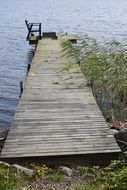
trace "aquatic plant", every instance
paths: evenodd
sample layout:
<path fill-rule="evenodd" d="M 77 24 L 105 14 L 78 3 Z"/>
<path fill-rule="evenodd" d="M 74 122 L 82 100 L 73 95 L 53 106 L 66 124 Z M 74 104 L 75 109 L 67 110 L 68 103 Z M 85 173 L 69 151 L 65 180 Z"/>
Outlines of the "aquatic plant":
<path fill-rule="evenodd" d="M 96 40 L 86 37 L 77 44 L 73 44 L 69 41 L 62 41 L 61 44 L 63 49 L 64 55 L 73 57 L 74 58 L 76 63 L 80 64 L 80 66 L 84 74 L 88 81 L 88 82 L 92 87 L 93 93 L 106 119 L 108 119 L 116 117 L 123 120 L 127 118 L 126 106 L 127 104 L 127 49 L 122 44 L 115 41 L 111 41 L 110 43 L 105 44 L 101 44 L 96 41 Z"/>

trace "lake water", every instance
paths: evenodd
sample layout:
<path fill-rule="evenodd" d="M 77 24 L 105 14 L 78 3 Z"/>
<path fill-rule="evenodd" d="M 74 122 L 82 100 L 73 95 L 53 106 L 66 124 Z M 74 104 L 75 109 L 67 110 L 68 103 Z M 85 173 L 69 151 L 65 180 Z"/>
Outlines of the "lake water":
<path fill-rule="evenodd" d="M 27 31 L 24 20 L 26 19 L 31 22 L 42 22 L 42 31 L 50 31 L 65 32 L 82 35 L 87 35 L 101 41 L 105 42 L 114 39 L 124 42 L 124 44 L 127 44 L 127 0 L 0 0 L 0 130 L 10 127 L 13 119 L 14 115 L 19 99 L 19 82 L 24 79 L 26 71 L 26 66 L 30 61 L 30 57 L 28 56 L 30 48 L 25 40 L 27 33 Z"/>

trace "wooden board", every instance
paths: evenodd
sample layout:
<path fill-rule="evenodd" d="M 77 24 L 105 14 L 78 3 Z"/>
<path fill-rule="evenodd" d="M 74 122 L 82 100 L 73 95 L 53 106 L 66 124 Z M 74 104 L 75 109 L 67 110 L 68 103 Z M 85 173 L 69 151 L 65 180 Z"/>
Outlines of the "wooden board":
<path fill-rule="evenodd" d="M 104 119 L 100 110 L 92 94 L 91 89 L 87 85 L 85 77 L 77 64 L 75 64 L 74 60 L 64 56 L 62 54 L 60 43 L 60 39 L 56 40 L 47 39 L 43 39 L 39 41 L 32 63 L 22 96 L 17 109 L 12 126 L 9 133 L 4 147 L 2 151 L 1 158 L 12 158 L 31 157 L 50 156 L 73 155 L 98 154 L 106 153 L 108 154 L 121 152 Z"/>

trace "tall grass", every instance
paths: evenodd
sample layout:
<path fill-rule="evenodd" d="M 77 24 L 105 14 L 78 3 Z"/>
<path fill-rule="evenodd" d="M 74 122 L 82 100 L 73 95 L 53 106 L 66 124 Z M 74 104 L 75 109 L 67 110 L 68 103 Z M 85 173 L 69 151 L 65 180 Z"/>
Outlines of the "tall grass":
<path fill-rule="evenodd" d="M 127 102 L 127 49 L 122 44 L 115 41 L 111 41 L 110 43 L 105 44 L 101 44 L 96 41 L 96 40 L 86 37 L 77 44 L 72 44 L 71 42 L 67 41 L 62 41 L 61 46 L 62 44 L 63 50 L 67 56 L 71 56 L 75 59 L 76 63 L 80 64 L 80 66 L 84 74 L 88 81 L 92 86 L 93 93 L 106 119 L 110 119 L 112 117 L 116 117 L 120 119 L 125 120 L 127 119 L 127 114 L 126 110 Z"/>

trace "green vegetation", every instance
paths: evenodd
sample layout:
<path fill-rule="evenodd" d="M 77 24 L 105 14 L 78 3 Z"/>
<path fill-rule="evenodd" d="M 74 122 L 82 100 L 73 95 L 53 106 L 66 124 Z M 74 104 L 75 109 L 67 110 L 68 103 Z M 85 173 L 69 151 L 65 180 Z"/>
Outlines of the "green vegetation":
<path fill-rule="evenodd" d="M 0 164 L 0 190 L 11 190 L 18 189 L 26 183 L 28 179 L 27 177 L 21 174 L 20 174 L 15 170 L 2 164 Z"/>
<path fill-rule="evenodd" d="M 67 189 L 69 190 L 100 190 L 100 187 L 98 186 L 87 186 L 76 184 L 74 185 L 72 185 L 72 186 Z"/>
<path fill-rule="evenodd" d="M 61 182 L 61 181 L 65 180 L 65 175 L 62 174 L 58 172 L 56 173 L 54 173 L 51 177 L 52 180 L 56 182 Z"/>
<path fill-rule="evenodd" d="M 32 164 L 32 168 L 36 171 L 36 175 L 35 175 L 31 177 L 20 173 L 16 170 L 10 168 L 12 167 L 8 167 L 2 164 L 0 164 L 0 190 L 43 190 L 41 189 L 48 190 L 60 190 L 61 185 L 65 185 L 65 190 L 126 190 L 127 188 L 127 156 L 125 156 L 117 160 L 113 161 L 106 167 L 102 167 L 96 166 L 92 167 L 80 166 L 73 168 L 73 171 L 75 171 L 75 174 L 74 174 L 70 177 L 58 172 L 57 170 L 52 169 L 52 170 L 46 166 L 42 164 L 43 165 Z M 80 177 L 80 182 L 78 182 L 78 178 L 73 177 L 76 173 L 80 174 L 81 178 Z M 31 164 L 28 166 L 31 167 Z"/>
<path fill-rule="evenodd" d="M 110 165 L 109 166 L 104 168 L 99 168 L 101 167 L 96 166 L 92 168 L 86 167 L 81 167 L 79 168 L 81 172 L 91 174 L 93 175 L 93 184 L 95 184 L 92 188 L 96 190 L 98 186 L 99 188 L 100 186 L 100 190 L 126 190 L 127 188 L 127 157 L 125 157 L 119 160 L 112 161 Z M 91 185 L 90 188 L 91 189 Z"/>
<path fill-rule="evenodd" d="M 115 41 L 105 44 L 102 45 L 94 40 L 86 37 L 83 41 L 82 39 L 77 45 L 73 44 L 69 41 L 62 41 L 61 44 L 63 48 L 64 55 L 70 56 L 74 58 L 76 62 L 76 63 L 80 64 L 80 66 L 84 74 L 88 81 L 92 86 L 93 94 L 94 94 L 99 105 L 104 115 L 107 120 L 114 118 L 116 118 L 122 120 L 126 120 L 127 118 L 127 111 L 126 107 L 127 103 L 127 49 L 121 44 Z"/>
<path fill-rule="evenodd" d="M 41 164 L 33 163 L 31 164 L 30 164 L 32 168 L 32 169 L 36 171 L 36 177 L 40 178 L 38 177 L 43 176 L 48 173 L 52 172 L 53 171 L 44 164 Z"/>

